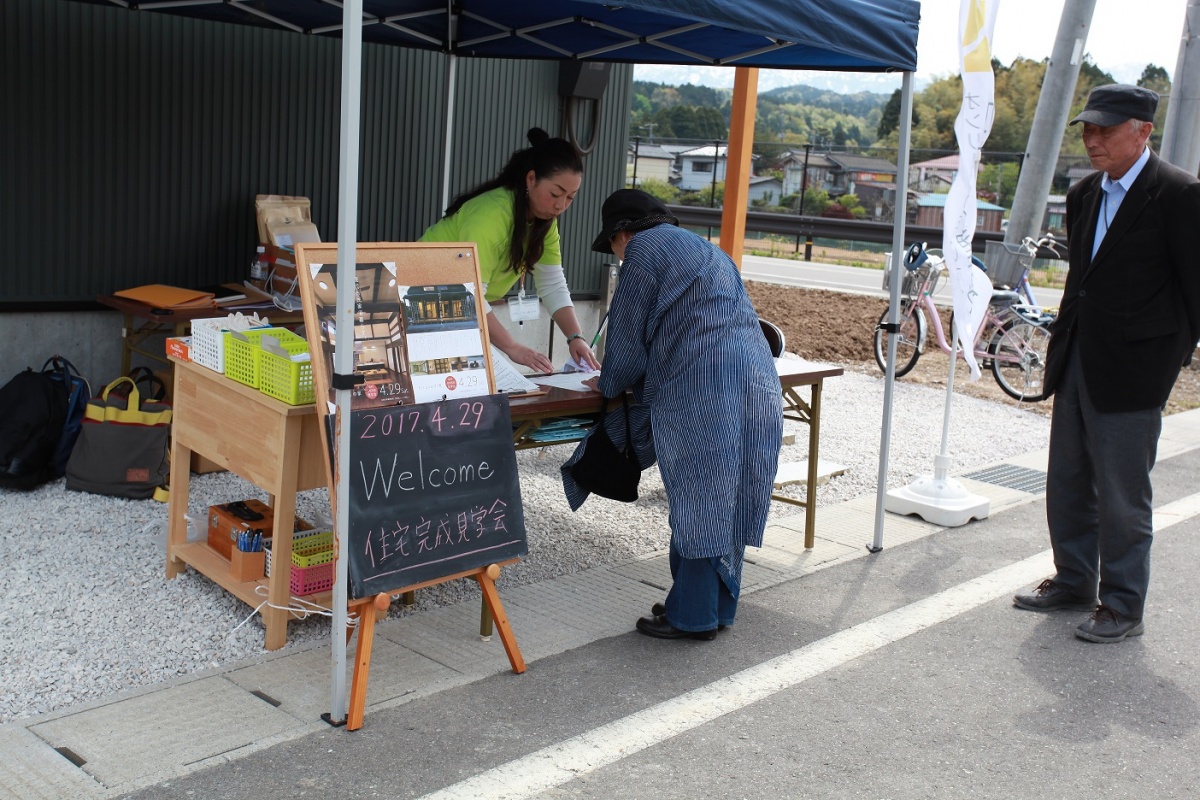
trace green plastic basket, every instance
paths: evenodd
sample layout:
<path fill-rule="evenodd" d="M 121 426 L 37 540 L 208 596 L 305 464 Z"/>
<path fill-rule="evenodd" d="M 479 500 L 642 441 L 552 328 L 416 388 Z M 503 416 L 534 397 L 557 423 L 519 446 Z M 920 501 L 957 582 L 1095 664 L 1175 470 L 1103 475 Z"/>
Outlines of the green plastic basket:
<path fill-rule="evenodd" d="M 261 328 L 244 331 L 237 334 L 230 332 L 224 333 L 225 375 L 257 390 L 260 386 L 260 341 L 262 336 L 267 335 L 277 336 L 281 333 L 295 335 L 283 328 Z"/>
<path fill-rule="evenodd" d="M 291 405 L 313 403 L 315 398 L 310 360 L 294 361 L 261 348 L 264 340 L 259 340 L 259 391 Z M 269 334 L 272 338 L 277 339 L 280 347 L 291 356 L 309 353 L 308 342 L 303 338 L 283 328 Z"/>

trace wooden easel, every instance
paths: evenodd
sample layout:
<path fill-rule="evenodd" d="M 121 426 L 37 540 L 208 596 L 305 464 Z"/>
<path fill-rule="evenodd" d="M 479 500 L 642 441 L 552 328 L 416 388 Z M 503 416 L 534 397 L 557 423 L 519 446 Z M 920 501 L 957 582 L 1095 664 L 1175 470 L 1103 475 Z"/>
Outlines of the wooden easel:
<path fill-rule="evenodd" d="M 349 601 L 350 610 L 358 616 L 358 640 L 350 692 L 346 728 L 351 731 L 361 729 L 363 722 L 377 612 L 385 612 L 392 602 L 390 593 L 380 593 L 372 597 Z M 403 587 L 396 592 L 413 591 L 460 578 L 475 578 L 481 587 L 484 609 L 494 621 L 514 673 L 521 674 L 527 669 L 495 586 L 495 580 L 500 576 L 500 566 L 515 563 L 514 559 L 480 568 L 461 572 L 441 578 Z"/>

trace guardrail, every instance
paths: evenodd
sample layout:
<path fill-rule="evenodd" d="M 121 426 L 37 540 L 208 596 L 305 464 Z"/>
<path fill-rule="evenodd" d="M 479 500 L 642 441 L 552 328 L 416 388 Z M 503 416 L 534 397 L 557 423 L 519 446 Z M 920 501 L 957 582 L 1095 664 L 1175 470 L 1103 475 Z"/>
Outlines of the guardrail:
<path fill-rule="evenodd" d="M 893 223 L 862 220 L 849 220 L 754 211 L 747 211 L 746 216 L 746 231 L 784 235 L 801 240 L 818 238 L 887 244 L 892 244 Z M 681 224 L 689 226 L 719 228 L 721 223 L 721 209 L 680 205 L 668 205 L 669 210 L 679 219 Z M 927 242 L 934 246 L 941 247 L 943 229 L 925 226 L 905 225 L 906 246 L 915 242 Z M 1003 241 L 1004 233 L 988 231 L 976 231 L 972 248 L 982 255 L 987 241 Z M 1055 254 L 1046 248 L 1037 255 L 1041 258 L 1056 258 Z M 1062 252 L 1066 252 L 1065 241 L 1055 239 L 1062 245 Z"/>

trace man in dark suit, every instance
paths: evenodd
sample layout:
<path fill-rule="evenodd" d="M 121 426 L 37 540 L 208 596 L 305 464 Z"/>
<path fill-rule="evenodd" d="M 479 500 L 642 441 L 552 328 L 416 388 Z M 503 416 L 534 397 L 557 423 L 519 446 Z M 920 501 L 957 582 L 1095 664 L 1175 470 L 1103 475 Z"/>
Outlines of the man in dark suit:
<path fill-rule="evenodd" d="M 1057 574 L 1013 599 L 1016 607 L 1037 611 L 1069 609 L 1093 612 L 1075 632 L 1083 640 L 1107 643 L 1142 634 L 1152 535 L 1152 491 L 1150 478 L 1161 428 L 1161 414 L 1181 367 L 1189 362 L 1200 337 L 1200 180 L 1161 160 L 1146 146 L 1159 96 L 1145 88 L 1121 84 L 1096 87 L 1072 125 L 1083 122 L 1082 139 L 1095 172 L 1070 189 L 1067 199 L 1069 273 L 1049 346 L 1045 378 L 1047 391 L 1054 393 L 1046 498 L 1047 519 Z"/>

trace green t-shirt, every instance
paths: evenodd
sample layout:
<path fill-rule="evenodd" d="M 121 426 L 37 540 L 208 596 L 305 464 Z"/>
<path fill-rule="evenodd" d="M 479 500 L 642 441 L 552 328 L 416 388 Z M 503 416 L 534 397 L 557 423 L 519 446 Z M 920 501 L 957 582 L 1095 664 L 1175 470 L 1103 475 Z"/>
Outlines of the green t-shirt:
<path fill-rule="evenodd" d="M 477 249 L 481 278 L 486 288 L 484 296 L 490 303 L 504 296 L 520 277 L 508 268 L 508 250 L 513 224 L 513 194 L 502 187 L 484 193 L 468 201 L 452 216 L 444 218 L 428 228 L 419 240 L 426 242 L 475 242 Z M 538 263 L 544 265 L 561 265 L 562 261 L 558 227 L 555 219 L 546 235 L 543 253 Z"/>

